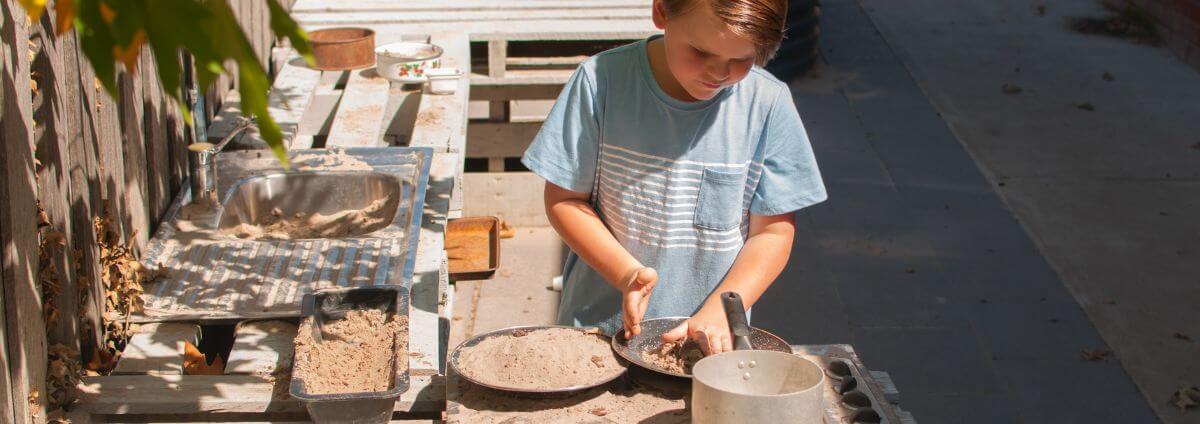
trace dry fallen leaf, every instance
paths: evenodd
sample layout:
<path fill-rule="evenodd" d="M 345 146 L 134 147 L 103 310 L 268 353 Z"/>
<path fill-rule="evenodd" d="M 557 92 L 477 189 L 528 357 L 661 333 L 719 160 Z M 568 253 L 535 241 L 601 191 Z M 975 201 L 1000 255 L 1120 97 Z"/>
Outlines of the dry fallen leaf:
<path fill-rule="evenodd" d="M 1200 388 L 1194 386 L 1185 387 L 1178 390 L 1172 394 L 1170 401 L 1171 404 L 1177 407 L 1182 411 L 1186 411 L 1191 408 L 1200 405 Z"/>
<path fill-rule="evenodd" d="M 1081 354 L 1082 359 L 1092 362 L 1097 362 L 1105 360 L 1106 357 L 1110 355 L 1111 352 L 1105 349 L 1101 348 L 1094 349 L 1082 349 Z"/>
<path fill-rule="evenodd" d="M 1112 81 L 1115 79 L 1113 75 L 1107 71 L 1102 74 L 1101 78 L 1105 81 Z"/>
<path fill-rule="evenodd" d="M 223 375 L 224 365 L 222 358 L 218 356 L 209 365 L 206 355 L 199 351 L 197 347 L 185 341 L 184 364 L 184 375 Z"/>
<path fill-rule="evenodd" d="M 1184 341 L 1191 342 L 1192 340 L 1189 336 L 1181 332 L 1174 332 L 1173 335 L 1174 338 L 1180 340 Z"/>
<path fill-rule="evenodd" d="M 1016 85 L 1006 83 L 1001 86 L 1003 93 L 1013 95 L 1023 92 L 1022 88 Z"/>
<path fill-rule="evenodd" d="M 592 414 L 598 416 L 604 416 L 608 414 L 608 412 L 605 408 L 601 407 L 596 407 L 589 411 Z"/>
<path fill-rule="evenodd" d="M 1093 104 L 1086 102 L 1079 102 L 1074 104 L 1074 106 L 1078 109 L 1084 110 L 1087 111 L 1095 111 L 1095 108 Z"/>

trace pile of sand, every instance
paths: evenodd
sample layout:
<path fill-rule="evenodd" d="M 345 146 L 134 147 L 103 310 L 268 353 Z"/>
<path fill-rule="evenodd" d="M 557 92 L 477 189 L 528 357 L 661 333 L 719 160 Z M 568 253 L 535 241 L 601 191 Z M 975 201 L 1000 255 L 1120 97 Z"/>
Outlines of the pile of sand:
<path fill-rule="evenodd" d="M 460 354 L 457 372 L 488 385 L 530 390 L 550 390 L 578 386 L 589 386 L 611 378 L 625 370 L 616 358 L 607 340 L 601 334 L 563 328 L 549 328 L 529 331 L 519 330 L 510 335 L 488 338 L 473 346 L 463 349 Z"/>
<path fill-rule="evenodd" d="M 285 240 L 319 238 L 336 238 L 354 234 L 363 234 L 387 225 L 392 217 L 385 214 L 386 199 L 377 199 L 364 208 L 339 211 L 330 215 L 298 213 L 288 217 L 279 209 L 272 210 L 270 215 L 255 224 L 244 223 L 230 228 L 222 229 L 220 233 L 243 239 L 257 240 L 262 239 Z"/>
<path fill-rule="evenodd" d="M 646 362 L 672 372 L 690 375 L 693 365 L 705 356 L 699 346 L 694 340 L 689 339 L 682 342 L 666 342 L 654 349 L 642 353 L 642 357 Z"/>
<path fill-rule="evenodd" d="M 407 344 L 407 316 L 400 316 L 389 320 L 381 310 L 353 310 L 347 312 L 344 319 L 325 323 L 321 342 L 317 342 L 310 331 L 312 318 L 307 318 L 301 326 L 295 340 L 294 376 L 303 380 L 308 394 L 321 394 L 386 391 L 390 389 L 395 373 L 404 371 L 408 367 Z M 398 339 L 400 346 L 393 352 L 393 345 Z"/>

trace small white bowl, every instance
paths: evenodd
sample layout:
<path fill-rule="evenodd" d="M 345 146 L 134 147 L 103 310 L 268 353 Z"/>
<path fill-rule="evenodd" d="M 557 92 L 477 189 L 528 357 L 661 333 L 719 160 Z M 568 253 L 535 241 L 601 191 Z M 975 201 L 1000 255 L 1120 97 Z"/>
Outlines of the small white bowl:
<path fill-rule="evenodd" d="M 426 82 L 425 72 L 429 69 L 440 67 L 440 58 L 444 50 L 439 46 L 427 43 L 409 42 L 397 42 L 375 48 L 377 74 L 390 80 L 408 84 L 417 84 Z"/>
<path fill-rule="evenodd" d="M 429 89 L 432 94 L 451 94 L 455 92 L 458 85 L 458 81 L 462 74 L 460 70 L 456 68 L 430 68 L 425 73 L 429 81 Z"/>

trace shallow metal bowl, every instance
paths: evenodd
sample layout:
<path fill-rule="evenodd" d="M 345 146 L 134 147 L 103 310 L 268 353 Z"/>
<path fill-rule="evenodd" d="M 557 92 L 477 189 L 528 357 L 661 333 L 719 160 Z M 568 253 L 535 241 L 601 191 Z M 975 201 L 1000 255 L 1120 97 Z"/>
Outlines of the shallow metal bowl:
<path fill-rule="evenodd" d="M 537 326 L 519 326 L 506 328 L 477 335 L 457 346 L 451 353 L 448 360 L 449 364 L 453 367 L 462 378 L 477 385 L 503 391 L 538 394 L 561 393 L 575 392 L 600 386 L 614 381 L 626 372 L 627 368 L 626 364 L 618 358 L 618 365 L 612 374 L 589 384 L 541 390 L 506 386 L 493 382 L 481 381 L 463 372 L 460 366 L 460 357 L 463 349 L 474 346 L 483 341 L 490 338 L 512 335 L 515 331 L 520 330 L 534 331 L 553 328 L 561 328 L 575 330 L 587 334 L 589 329 L 569 326 L 549 325 L 541 325 Z M 602 337 L 608 339 L 603 333 L 598 333 Z"/>

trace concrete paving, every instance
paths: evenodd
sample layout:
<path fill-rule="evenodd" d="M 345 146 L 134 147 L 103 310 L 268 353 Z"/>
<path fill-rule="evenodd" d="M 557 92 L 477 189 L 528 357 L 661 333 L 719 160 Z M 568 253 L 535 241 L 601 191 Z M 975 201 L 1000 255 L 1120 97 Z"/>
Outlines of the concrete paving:
<path fill-rule="evenodd" d="M 1200 74 L 1165 49 L 1122 40 L 1074 33 L 1066 23 L 1072 18 L 1102 16 L 1106 13 L 1094 0 L 1045 1 L 1045 15 L 1037 13 L 1037 2 L 1008 0 L 979 2 L 936 0 L 896 2 L 861 0 L 863 10 L 1010 207 L 1091 320 L 1162 421 L 1172 423 L 1200 423 L 1200 411 L 1185 413 L 1167 403 L 1171 393 L 1185 385 L 1200 384 L 1200 344 L 1186 339 L 1200 340 L 1200 160 Z M 1020 94 L 1005 94 L 1003 83 L 1022 87 Z"/>
<path fill-rule="evenodd" d="M 1170 393 L 1186 383 L 1200 381 L 1197 344 L 1172 338 L 1172 333 L 1196 334 L 1199 267 L 1184 257 L 1196 249 L 1200 230 L 1197 176 L 1200 152 L 1188 148 L 1200 131 L 1195 99 L 1200 98 L 1200 76 L 1164 50 L 1076 34 L 1066 28 L 1066 16 L 1100 15 L 1101 10 L 1090 1 L 1054 2 L 1041 17 L 1033 2 L 928 0 L 912 2 L 832 0 L 823 2 L 822 47 L 824 68 L 792 86 L 829 185 L 830 202 L 802 213 L 798 240 L 787 272 L 756 309 L 755 323 L 779 331 L 798 343 L 853 342 L 869 365 L 891 372 L 901 391 L 902 404 L 921 422 L 1157 422 L 1198 422 L 1200 414 L 1184 415 L 1166 404 Z M 1083 349 L 1112 349 L 1116 354 L 1095 362 L 1080 359 Z M 1004 83 L 1022 88 L 1020 93 L 1005 93 Z"/>

